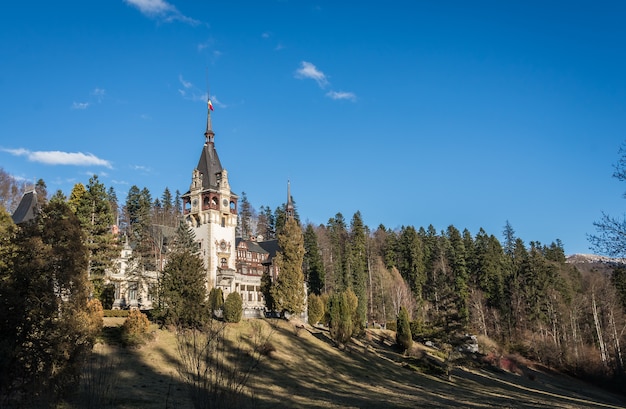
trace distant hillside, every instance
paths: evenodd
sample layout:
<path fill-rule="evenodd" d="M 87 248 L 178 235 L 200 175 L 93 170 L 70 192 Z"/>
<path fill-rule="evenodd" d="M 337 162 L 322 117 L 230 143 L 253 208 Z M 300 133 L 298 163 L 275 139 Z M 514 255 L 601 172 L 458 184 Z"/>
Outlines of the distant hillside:
<path fill-rule="evenodd" d="M 566 262 L 575 266 L 582 272 L 601 272 L 609 274 L 614 268 L 622 266 L 626 267 L 626 258 L 613 258 L 599 255 L 589 254 L 575 254 L 567 257 Z"/>

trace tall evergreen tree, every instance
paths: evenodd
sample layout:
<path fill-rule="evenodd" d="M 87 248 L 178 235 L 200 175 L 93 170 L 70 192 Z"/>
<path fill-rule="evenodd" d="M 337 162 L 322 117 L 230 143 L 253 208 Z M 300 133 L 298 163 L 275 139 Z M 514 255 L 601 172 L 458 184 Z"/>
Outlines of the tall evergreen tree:
<path fill-rule="evenodd" d="M 367 267 L 366 230 L 360 213 L 358 210 L 353 216 L 350 226 L 350 234 L 349 238 L 350 246 L 349 262 L 351 277 L 351 287 L 358 299 L 358 305 L 356 311 L 356 319 L 354 324 L 361 329 L 363 328 L 367 319 L 368 296 L 367 289 L 367 280 L 368 276 Z"/>
<path fill-rule="evenodd" d="M 329 219 L 327 226 L 330 242 L 331 263 L 332 275 L 334 279 L 333 287 L 340 291 L 344 291 L 351 287 L 351 278 L 347 273 L 347 255 L 348 233 L 344 217 L 341 213 L 337 213 L 334 218 Z"/>
<path fill-rule="evenodd" d="M 92 280 L 102 281 L 106 270 L 112 267 L 113 259 L 119 255 L 119 241 L 112 231 L 112 227 L 115 223 L 114 216 L 104 184 L 99 181 L 95 174 L 90 180 L 84 191 L 75 203 L 75 212 L 86 235 L 86 246 L 89 252 L 89 275 Z M 79 186 L 77 192 L 81 191 Z"/>
<path fill-rule="evenodd" d="M 239 215 L 237 227 L 237 236 L 247 240 L 252 236 L 252 223 L 253 211 L 252 206 L 249 201 L 245 192 L 242 193 L 239 203 Z"/>
<path fill-rule="evenodd" d="M 264 240 L 270 240 L 275 239 L 275 221 L 274 216 L 270 208 L 266 206 L 261 206 L 259 212 L 257 226 L 257 235 L 261 235 Z"/>
<path fill-rule="evenodd" d="M 304 257 L 303 270 L 308 287 L 309 294 L 315 294 L 320 295 L 324 289 L 325 273 L 320 251 L 317 240 L 317 235 L 312 224 L 307 224 L 304 234 L 304 244 L 305 252 Z"/>
<path fill-rule="evenodd" d="M 298 223 L 295 219 L 290 217 L 286 221 L 284 229 L 278 236 L 278 245 L 280 249 L 274 260 L 278 270 L 278 276 L 275 283 L 272 287 L 272 296 L 276 304 L 278 310 L 294 314 L 301 313 L 305 306 L 305 298 L 304 277 L 302 269 L 304 254 L 304 243 L 302 231 Z"/>
<path fill-rule="evenodd" d="M 409 315 L 407 310 L 403 305 L 400 309 L 397 319 L 396 342 L 400 348 L 404 351 L 409 350 L 412 346 L 412 336 L 411 332 Z"/>
<path fill-rule="evenodd" d="M 19 397 L 23 407 L 37 407 L 49 404 L 70 390 L 81 371 L 82 363 L 91 349 L 96 335 L 92 330 L 87 313 L 87 301 L 89 290 L 87 275 L 88 258 L 80 223 L 68 205 L 62 201 L 56 200 L 44 206 L 38 218 L 20 226 L 12 240 L 15 250 L 9 259 L 0 264 L 0 348 L 3 352 L 0 362 L 0 395 Z"/>
<path fill-rule="evenodd" d="M 447 237 L 450 244 L 447 255 L 454 278 L 455 302 L 458 319 L 461 326 L 466 327 L 468 323 L 469 315 L 469 287 L 468 283 L 469 279 L 466 262 L 466 251 L 463 239 L 458 229 L 451 225 L 447 228 Z"/>
<path fill-rule="evenodd" d="M 161 292 L 160 296 L 164 311 L 164 317 L 166 321 L 174 325 L 186 328 L 201 328 L 211 317 L 207 303 L 207 291 L 206 276 L 203 263 L 199 256 L 186 249 L 180 249 L 171 254 L 163 271 L 161 281 Z"/>

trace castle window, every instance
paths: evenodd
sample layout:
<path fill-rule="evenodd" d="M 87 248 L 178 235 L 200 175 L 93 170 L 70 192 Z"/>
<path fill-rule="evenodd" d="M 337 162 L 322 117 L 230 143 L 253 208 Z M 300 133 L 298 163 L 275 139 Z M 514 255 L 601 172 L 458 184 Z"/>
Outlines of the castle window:
<path fill-rule="evenodd" d="M 129 295 L 129 300 L 136 300 L 137 298 L 137 289 L 138 287 L 137 282 L 130 282 L 129 285 L 128 293 Z"/>
<path fill-rule="evenodd" d="M 228 267 L 227 260 L 226 258 L 221 258 L 221 268 L 226 268 Z"/>

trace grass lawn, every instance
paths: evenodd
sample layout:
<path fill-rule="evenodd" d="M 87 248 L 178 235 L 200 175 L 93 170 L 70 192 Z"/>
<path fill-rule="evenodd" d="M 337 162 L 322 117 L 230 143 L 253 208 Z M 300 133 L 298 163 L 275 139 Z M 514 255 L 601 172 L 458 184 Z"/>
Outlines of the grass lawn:
<path fill-rule="evenodd" d="M 247 384 L 247 393 L 252 396 L 254 408 L 535 408 L 626 408 L 626 398 L 612 394 L 577 380 L 547 371 L 526 368 L 518 374 L 482 368 L 454 367 L 448 376 L 436 355 L 430 355 L 425 347 L 417 344 L 411 354 L 419 358 L 403 356 L 393 348 L 393 332 L 381 330 L 368 330 L 364 338 L 353 342 L 346 348 L 338 348 L 329 338 L 326 330 L 277 319 L 245 321 L 227 326 L 228 345 L 244 345 L 255 337 L 252 322 L 261 327 L 261 333 L 267 338 L 266 353 L 252 373 Z M 139 408 L 193 408 L 187 388 L 178 375 L 179 357 L 175 333 L 152 326 L 154 339 L 140 348 L 127 348 L 117 345 L 116 333 L 124 318 L 106 318 L 103 340 L 95 346 L 91 364 L 85 370 L 92 392 L 82 389 L 68 407 L 84 407 L 90 396 L 106 396 L 90 407 Z"/>

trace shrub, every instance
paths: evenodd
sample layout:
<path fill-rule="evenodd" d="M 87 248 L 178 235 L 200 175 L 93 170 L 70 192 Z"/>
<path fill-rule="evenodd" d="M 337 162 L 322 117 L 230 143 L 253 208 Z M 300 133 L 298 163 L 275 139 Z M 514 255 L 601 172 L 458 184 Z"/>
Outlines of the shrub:
<path fill-rule="evenodd" d="M 325 311 L 324 305 L 321 297 L 311 293 L 308 297 L 308 323 L 311 325 L 315 325 L 323 318 Z"/>
<path fill-rule="evenodd" d="M 236 292 L 232 292 L 227 296 L 223 306 L 224 314 L 224 319 L 226 322 L 235 323 L 240 322 L 242 317 L 243 311 L 243 304 L 242 299 L 240 294 Z"/>
<path fill-rule="evenodd" d="M 104 314 L 101 302 L 97 299 L 93 299 L 87 302 L 87 314 L 89 321 L 89 333 L 94 337 L 98 336 L 102 330 L 103 326 L 103 320 Z"/>
<path fill-rule="evenodd" d="M 397 320 L 396 341 L 399 347 L 404 351 L 409 350 L 412 346 L 412 338 L 409 318 L 408 313 L 405 307 L 401 307 L 398 316 Z"/>
<path fill-rule="evenodd" d="M 103 310 L 103 316 L 106 317 L 128 317 L 129 313 L 129 310 L 110 310 L 107 309 Z"/>
<path fill-rule="evenodd" d="M 223 292 L 221 288 L 211 288 L 209 295 L 209 309 L 212 314 L 215 315 L 217 311 L 222 310 L 224 303 L 224 299 Z"/>
<path fill-rule="evenodd" d="M 122 339 L 124 344 L 130 346 L 136 346 L 144 344 L 148 338 L 149 327 L 150 323 L 146 315 L 137 310 L 131 310 L 122 327 Z"/>

